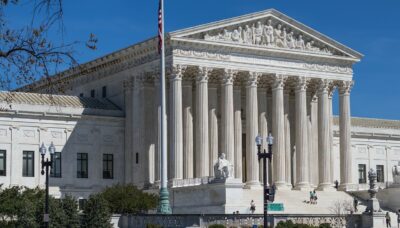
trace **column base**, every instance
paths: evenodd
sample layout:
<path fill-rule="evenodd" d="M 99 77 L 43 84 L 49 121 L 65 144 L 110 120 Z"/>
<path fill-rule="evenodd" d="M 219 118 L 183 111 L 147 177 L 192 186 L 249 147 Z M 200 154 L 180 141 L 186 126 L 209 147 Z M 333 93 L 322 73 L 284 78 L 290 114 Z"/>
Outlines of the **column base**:
<path fill-rule="evenodd" d="M 309 182 L 299 182 L 298 184 L 297 182 L 294 188 L 294 190 L 304 191 L 308 191 L 312 189 Z"/>
<path fill-rule="evenodd" d="M 338 188 L 339 191 L 346 191 L 357 190 L 357 186 L 353 185 L 355 184 L 349 183 L 343 183 L 345 184 L 340 184 Z"/>
<path fill-rule="evenodd" d="M 288 190 L 292 188 L 290 187 L 291 185 L 289 187 L 289 184 L 283 181 L 276 181 L 278 182 L 274 182 L 275 186 L 277 190 Z"/>
<path fill-rule="evenodd" d="M 335 191 L 337 190 L 333 187 L 333 183 L 320 183 L 318 186 L 317 190 L 320 191 Z"/>
<path fill-rule="evenodd" d="M 260 182 L 256 180 L 252 180 L 254 181 L 247 181 L 245 184 L 244 188 L 249 189 L 261 189 L 263 188 Z"/>

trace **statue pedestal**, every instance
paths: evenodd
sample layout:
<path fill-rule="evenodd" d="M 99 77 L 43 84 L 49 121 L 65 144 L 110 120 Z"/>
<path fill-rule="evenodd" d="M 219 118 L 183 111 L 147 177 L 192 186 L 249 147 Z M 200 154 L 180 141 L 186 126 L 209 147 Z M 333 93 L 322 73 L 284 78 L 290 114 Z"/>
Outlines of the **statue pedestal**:
<path fill-rule="evenodd" d="M 207 184 L 203 184 L 195 186 L 177 187 L 171 189 L 171 205 L 174 214 L 231 214 L 235 211 L 242 213 L 248 208 L 242 205 L 243 187 L 244 185 L 240 179 L 229 179 L 216 179 Z"/>
<path fill-rule="evenodd" d="M 366 213 L 362 215 L 362 227 L 365 228 L 381 228 L 386 227 L 386 223 L 385 214 L 384 212 L 375 212 L 371 213 Z M 392 223 L 393 225 L 393 222 Z"/>

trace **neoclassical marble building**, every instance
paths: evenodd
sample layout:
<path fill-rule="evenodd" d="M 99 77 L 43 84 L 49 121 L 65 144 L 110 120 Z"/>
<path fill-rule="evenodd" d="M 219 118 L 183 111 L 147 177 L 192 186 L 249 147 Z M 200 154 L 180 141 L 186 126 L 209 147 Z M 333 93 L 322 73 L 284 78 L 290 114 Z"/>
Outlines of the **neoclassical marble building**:
<path fill-rule="evenodd" d="M 393 165 L 400 161 L 400 121 L 352 118 L 350 108 L 351 90 L 354 85 L 353 76 L 353 65 L 361 60 L 361 54 L 275 10 L 273 9 L 198 26 L 169 33 L 166 42 L 168 125 L 168 173 L 171 189 L 184 189 L 189 187 L 209 185 L 214 175 L 214 164 L 219 154 L 224 153 L 234 166 L 233 177 L 242 189 L 256 189 L 261 187 L 262 169 L 258 161 L 255 139 L 258 134 L 264 138 L 262 149 L 267 147 L 265 138 L 270 131 L 274 137 L 273 158 L 269 181 L 279 189 L 307 190 L 314 188 L 324 191 L 334 191 L 334 181 L 338 181 L 340 190 L 352 191 L 366 188 L 366 173 L 369 168 L 379 169 L 382 187 L 386 187 L 392 181 L 390 173 Z M 73 144 L 75 149 L 60 152 L 71 157 L 69 161 L 62 160 L 62 167 L 68 167 L 68 172 L 59 179 L 51 178 L 57 186 L 53 185 L 60 194 L 72 193 L 78 196 L 83 192 L 89 193 L 112 183 L 131 183 L 147 189 L 158 188 L 160 178 L 159 157 L 160 121 L 159 56 L 155 37 L 64 72 L 54 77 L 50 86 L 47 81 L 39 81 L 20 89 L 21 92 L 30 93 L 56 91 L 60 87 L 75 99 L 90 99 L 111 104 L 122 113 L 123 117 L 117 112 L 103 119 L 101 110 L 91 117 L 101 122 L 88 124 L 89 129 L 86 135 L 92 139 L 86 143 L 98 145 L 97 149 L 84 148 Z M 107 124 L 114 122 L 106 118 L 116 118 L 118 123 L 123 122 L 123 126 L 115 126 L 118 133 L 122 128 L 123 136 L 116 144 L 121 145 L 124 153 L 114 158 L 114 169 L 118 170 L 118 176 L 114 175 L 115 181 L 105 183 L 100 180 L 91 182 L 100 188 L 91 188 L 81 179 L 76 179 L 76 169 L 74 159 L 78 151 L 90 150 L 93 156 L 101 156 L 106 138 L 93 136 L 93 134 L 115 135 L 107 130 Z M 339 116 L 333 117 L 332 100 L 336 92 L 339 96 Z M 9 121 L 13 114 L 3 113 L 5 127 L 13 126 Z M 101 171 L 102 163 L 96 161 L 88 165 Z M 54 118 L 44 114 L 34 118 L 44 121 Z M 109 148 L 109 153 L 119 153 L 119 149 Z M 14 184 L 27 184 L 23 178 Z M 69 141 L 65 140 L 59 143 L 60 148 Z M 38 147 L 41 140 L 37 139 L 33 145 Z M 81 123 L 88 123 L 87 118 L 82 118 Z M 67 185 L 63 178 L 72 179 Z M 79 133 L 79 125 L 74 128 Z M 34 128 L 41 129 L 40 124 Z M 68 112 L 68 108 L 60 112 Z"/>

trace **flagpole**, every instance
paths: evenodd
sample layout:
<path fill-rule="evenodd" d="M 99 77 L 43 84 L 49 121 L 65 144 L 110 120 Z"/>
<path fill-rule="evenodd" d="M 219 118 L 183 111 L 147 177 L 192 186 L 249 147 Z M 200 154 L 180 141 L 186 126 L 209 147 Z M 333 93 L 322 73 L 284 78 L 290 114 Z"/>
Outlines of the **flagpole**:
<path fill-rule="evenodd" d="M 161 158 L 161 179 L 160 194 L 160 198 L 158 210 L 158 213 L 163 214 L 171 214 L 172 212 L 170 205 L 169 198 L 169 194 L 167 184 L 167 129 L 166 112 L 165 83 L 165 49 L 164 18 L 164 1 L 160 0 L 160 7 L 159 18 L 161 13 L 161 57 L 161 78 L 160 76 L 161 92 L 160 94 L 161 98 Z"/>

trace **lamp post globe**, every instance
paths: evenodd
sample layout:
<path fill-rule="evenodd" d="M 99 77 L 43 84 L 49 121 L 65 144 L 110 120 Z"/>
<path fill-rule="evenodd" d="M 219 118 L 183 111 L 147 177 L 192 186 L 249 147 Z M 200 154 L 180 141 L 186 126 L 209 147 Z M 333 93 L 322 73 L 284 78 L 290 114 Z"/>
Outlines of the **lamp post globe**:
<path fill-rule="evenodd" d="M 255 140 L 256 141 L 256 145 L 259 146 L 261 146 L 263 138 L 262 140 L 262 137 L 259 135 L 258 135 Z"/>
<path fill-rule="evenodd" d="M 49 151 L 52 156 L 55 152 L 55 147 L 52 141 L 49 147 Z"/>
<path fill-rule="evenodd" d="M 272 146 L 273 145 L 274 137 L 273 137 L 271 132 L 270 131 L 266 139 L 269 146 L 270 144 Z"/>
<path fill-rule="evenodd" d="M 40 153 L 43 157 L 46 153 L 46 148 L 43 142 L 42 144 L 39 148 Z"/>

